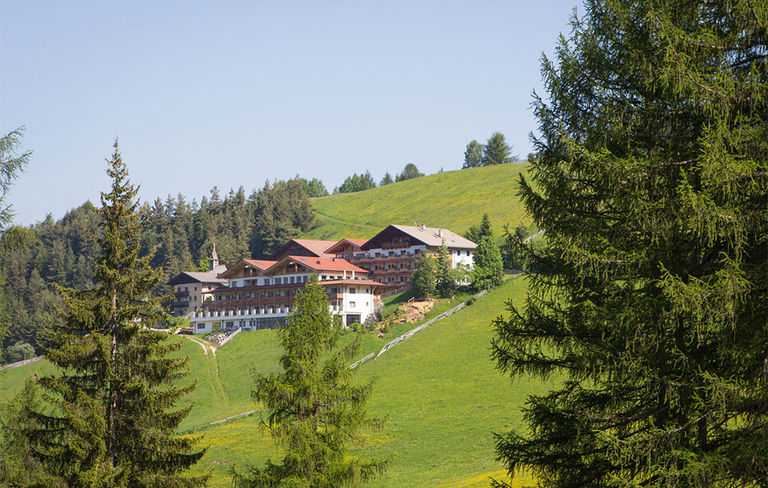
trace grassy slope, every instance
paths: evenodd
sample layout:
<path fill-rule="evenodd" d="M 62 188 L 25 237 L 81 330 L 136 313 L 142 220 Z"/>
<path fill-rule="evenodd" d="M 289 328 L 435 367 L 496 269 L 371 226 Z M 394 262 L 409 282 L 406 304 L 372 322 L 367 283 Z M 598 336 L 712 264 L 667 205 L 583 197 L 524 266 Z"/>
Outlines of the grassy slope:
<path fill-rule="evenodd" d="M 434 227 L 443 227 L 462 234 L 472 225 L 479 224 L 482 214 L 487 213 L 498 234 L 506 223 L 530 225 L 516 196 L 516 184 L 520 173 L 527 170 L 528 164 L 511 164 L 445 172 L 396 183 L 357 193 L 340 194 L 312 199 L 318 225 L 304 234 L 305 238 L 327 239 L 352 238 L 370 238 L 389 224 L 413 225 L 414 221 Z"/>
<path fill-rule="evenodd" d="M 488 476 L 503 477 L 504 473 L 493 452 L 493 432 L 503 432 L 520 423 L 520 409 L 527 395 L 544 391 L 547 386 L 535 380 L 519 380 L 514 383 L 497 372 L 489 356 L 489 345 L 492 334 L 489 322 L 504 310 L 504 302 L 508 297 L 519 303 L 525 291 L 524 281 L 518 277 L 479 300 L 475 304 L 421 332 L 377 359 L 360 366 L 360 378 L 377 377 L 370 407 L 372 415 L 388 418 L 383 430 L 368 434 L 368 444 L 354 450 L 352 454 L 389 458 L 391 464 L 385 476 L 369 485 L 374 487 L 387 486 L 483 486 L 488 484 Z M 229 468 L 262 463 L 270 454 L 275 458 L 274 448 L 260 422 L 262 417 L 256 415 L 205 430 L 203 444 L 210 448 L 197 469 L 214 474 L 210 486 L 227 486 Z"/>

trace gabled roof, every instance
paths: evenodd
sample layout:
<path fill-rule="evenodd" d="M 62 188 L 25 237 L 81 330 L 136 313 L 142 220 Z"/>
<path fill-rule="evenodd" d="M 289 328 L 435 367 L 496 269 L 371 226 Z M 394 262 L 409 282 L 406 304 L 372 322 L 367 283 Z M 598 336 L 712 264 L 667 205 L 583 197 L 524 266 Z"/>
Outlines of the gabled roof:
<path fill-rule="evenodd" d="M 302 265 L 316 272 L 326 272 L 330 271 L 341 272 L 345 271 L 349 272 L 353 272 L 364 274 L 369 274 L 369 271 L 354 265 L 345 259 L 328 257 L 289 256 L 288 255 L 270 268 L 276 270 L 279 266 L 287 261 L 292 261 Z"/>
<path fill-rule="evenodd" d="M 318 283 L 324 286 L 329 285 L 340 285 L 338 284 L 347 285 L 372 286 L 377 287 L 388 287 L 393 286 L 382 283 L 370 280 L 327 280 L 319 281 Z"/>
<path fill-rule="evenodd" d="M 306 250 L 313 255 L 319 257 L 327 256 L 325 250 L 332 245 L 336 243 L 336 241 L 317 240 L 305 239 L 291 239 L 283 246 L 273 254 L 273 257 L 277 257 L 284 253 L 286 249 L 293 244 L 297 245 Z"/>
<path fill-rule="evenodd" d="M 355 247 L 359 248 L 368 241 L 365 239 L 352 239 L 344 238 L 335 243 L 324 251 L 327 254 L 334 254 L 337 252 L 341 252 L 339 248 L 345 244 L 350 244 Z"/>
<path fill-rule="evenodd" d="M 250 260 L 242 259 L 242 260 L 219 275 L 222 278 L 226 279 L 234 277 L 240 271 L 247 267 L 251 267 L 264 272 L 278 261 L 262 260 Z"/>
<path fill-rule="evenodd" d="M 370 239 L 363 245 L 363 249 L 372 249 L 380 238 L 388 233 L 399 232 L 405 234 L 418 241 L 430 247 L 440 247 L 444 239 L 447 248 L 474 249 L 478 246 L 473 242 L 447 229 L 435 228 L 420 226 L 393 225 L 389 226 Z"/>
<path fill-rule="evenodd" d="M 226 271 L 226 266 L 220 265 L 210 271 L 206 272 L 193 272 L 189 271 L 180 273 L 170 280 L 168 282 L 169 285 L 176 285 L 188 283 L 211 283 L 226 284 L 228 280 L 218 278 L 218 275 Z"/>

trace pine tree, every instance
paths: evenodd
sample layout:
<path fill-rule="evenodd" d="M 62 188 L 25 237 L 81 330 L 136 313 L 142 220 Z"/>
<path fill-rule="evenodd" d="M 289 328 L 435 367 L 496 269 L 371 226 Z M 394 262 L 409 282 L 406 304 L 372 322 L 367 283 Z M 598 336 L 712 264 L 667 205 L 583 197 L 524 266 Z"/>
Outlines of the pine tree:
<path fill-rule="evenodd" d="M 524 307 L 511 307 L 508 317 L 498 320 L 493 352 L 501 370 L 513 375 L 532 374 L 562 380 L 551 393 L 530 397 L 525 411 L 526 427 L 497 437 L 497 453 L 509 470 L 527 469 L 546 487 L 747 487 L 768 487 L 768 375 L 766 371 L 768 344 L 768 101 L 768 2 L 626 1 L 593 0 L 586 2 L 585 18 L 573 20 L 572 36 L 558 45 L 556 59 L 542 62 L 548 96 L 534 103 L 543 139 L 536 142 L 539 157 L 531 163 L 531 182 L 522 177 L 520 194 L 537 227 L 547 231 L 544 248 L 527 250 L 539 272 L 530 275 L 530 295 Z"/>
<path fill-rule="evenodd" d="M 500 250 L 489 236 L 484 236 L 480 241 L 474 255 L 473 270 L 471 274 L 474 287 L 481 290 L 485 290 L 493 288 L 501 284 L 504 276 L 503 267 L 503 263 Z"/>
<path fill-rule="evenodd" d="M 487 213 L 484 213 L 481 222 L 479 226 L 471 226 L 464 235 L 469 240 L 475 243 L 479 243 L 485 237 L 493 238 L 493 232 L 489 217 Z"/>
<path fill-rule="evenodd" d="M 358 438 L 358 431 L 371 422 L 366 413 L 366 404 L 373 384 L 369 382 L 358 386 L 351 384 L 352 371 L 349 365 L 358 347 L 357 340 L 342 348 L 338 346 L 341 329 L 339 318 L 330 313 L 324 289 L 314 278 L 307 286 L 297 293 L 294 311 L 289 318 L 289 326 L 280 330 L 280 342 L 285 351 L 280 360 L 283 372 L 267 376 L 257 373 L 254 399 L 263 403 L 269 412 L 269 424 L 272 435 L 279 447 L 285 451 L 281 464 L 274 464 L 269 460 L 264 468 L 250 467 L 247 474 L 235 474 L 234 485 L 238 487 L 257 487 L 298 486 L 318 488 L 333 488 L 345 486 L 358 486 L 382 471 L 384 464 L 379 461 L 364 461 L 346 454 L 348 443 Z"/>
<path fill-rule="evenodd" d="M 486 166 L 511 163 L 513 160 L 511 153 L 511 147 L 506 142 L 504 135 L 499 132 L 495 132 L 491 136 L 484 147 L 482 162 L 482 166 Z"/>
<path fill-rule="evenodd" d="M 38 382 L 45 392 L 44 399 L 54 408 L 34 410 L 29 414 L 37 427 L 29 430 L 29 437 L 33 455 L 52 476 L 51 482 L 64 482 L 68 487 L 169 486 L 202 486 L 205 478 L 184 477 L 181 473 L 200 459 L 204 451 L 194 451 L 195 438 L 174 436 L 175 430 L 191 408 L 174 409 L 176 402 L 193 388 L 193 384 L 181 388 L 175 384 L 187 374 L 187 358 L 168 358 L 181 344 L 167 344 L 168 334 L 147 329 L 146 325 L 157 323 L 165 316 L 162 303 L 167 297 L 148 298 L 149 293 L 159 282 L 161 274 L 149 265 L 151 256 L 139 257 L 141 223 L 137 213 L 136 188 L 128 181 L 128 174 L 115 141 L 113 158 L 108 161 L 107 173 L 112 179 L 111 191 L 101 195 L 103 236 L 98 240 L 102 253 L 93 271 L 97 287 L 82 290 L 59 288 L 65 304 L 60 313 L 60 323 L 54 323 L 45 332 L 44 352 L 47 359 L 60 368 L 60 375 L 42 378 Z"/>
<path fill-rule="evenodd" d="M 435 266 L 436 286 L 436 290 L 439 295 L 443 297 L 453 297 L 457 287 L 457 277 L 454 271 L 453 264 L 450 252 L 444 240 L 443 240 L 437 254 Z"/>
<path fill-rule="evenodd" d="M 483 157 L 485 146 L 474 139 L 471 142 L 467 144 L 464 154 L 464 162 L 462 168 L 463 169 L 478 167 L 482 165 Z"/>
<path fill-rule="evenodd" d="M 389 172 L 386 172 L 379 185 L 380 186 L 384 186 L 393 183 L 394 181 L 391 176 Z"/>
<path fill-rule="evenodd" d="M 435 259 L 429 254 L 424 254 L 416 261 L 414 270 L 411 276 L 411 284 L 416 298 L 422 300 L 433 297 L 436 290 L 436 269 Z"/>

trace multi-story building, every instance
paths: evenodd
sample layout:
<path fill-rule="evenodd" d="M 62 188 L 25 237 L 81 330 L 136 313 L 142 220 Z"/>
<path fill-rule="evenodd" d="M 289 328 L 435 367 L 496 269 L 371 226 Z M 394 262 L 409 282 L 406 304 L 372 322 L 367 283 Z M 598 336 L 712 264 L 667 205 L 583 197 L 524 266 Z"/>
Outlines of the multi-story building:
<path fill-rule="evenodd" d="M 417 260 L 426 253 L 435 254 L 444 242 L 450 253 L 453 267 L 460 265 L 472 268 L 476 244 L 461 236 L 446 229 L 417 226 L 390 225 L 372 238 L 363 242 L 346 239 L 339 241 L 325 251 L 341 256 L 348 256 L 351 263 L 371 271 L 371 280 L 389 285 L 389 292 L 400 291 L 410 286 L 410 277 Z"/>
<path fill-rule="evenodd" d="M 217 277 L 226 270 L 226 266 L 219 264 L 217 253 L 214 245 L 210 261 L 210 271 L 204 272 L 181 272 L 167 283 L 174 287 L 174 297 L 171 305 L 172 315 L 177 316 L 188 315 L 203 306 L 206 300 L 212 300 L 212 292 L 219 288 L 227 286 L 227 280 Z"/>
<path fill-rule="evenodd" d="M 195 333 L 206 333 L 214 330 L 217 323 L 219 330 L 226 331 L 238 328 L 249 330 L 280 327 L 287 323 L 287 318 L 292 312 L 297 291 L 305 286 L 311 275 L 315 275 L 326 291 L 331 312 L 341 317 L 343 324 L 348 325 L 358 322 L 363 322 L 380 307 L 380 297 L 383 285 L 370 279 L 370 272 L 343 259 L 331 257 L 289 255 L 277 260 L 243 260 L 220 274 L 218 278 L 228 280 L 228 286 L 213 291 L 214 300 L 206 303 L 206 307 L 192 315 L 191 319 Z"/>

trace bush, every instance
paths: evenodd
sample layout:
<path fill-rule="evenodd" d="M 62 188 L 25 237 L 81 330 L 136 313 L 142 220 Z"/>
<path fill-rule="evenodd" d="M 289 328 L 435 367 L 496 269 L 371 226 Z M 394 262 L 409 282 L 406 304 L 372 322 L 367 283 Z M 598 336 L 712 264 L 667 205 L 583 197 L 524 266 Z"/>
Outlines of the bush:
<path fill-rule="evenodd" d="M 18 342 L 6 349 L 6 357 L 8 361 L 12 363 L 14 362 L 21 361 L 35 357 L 35 351 L 33 347 L 29 343 L 23 342 Z"/>

